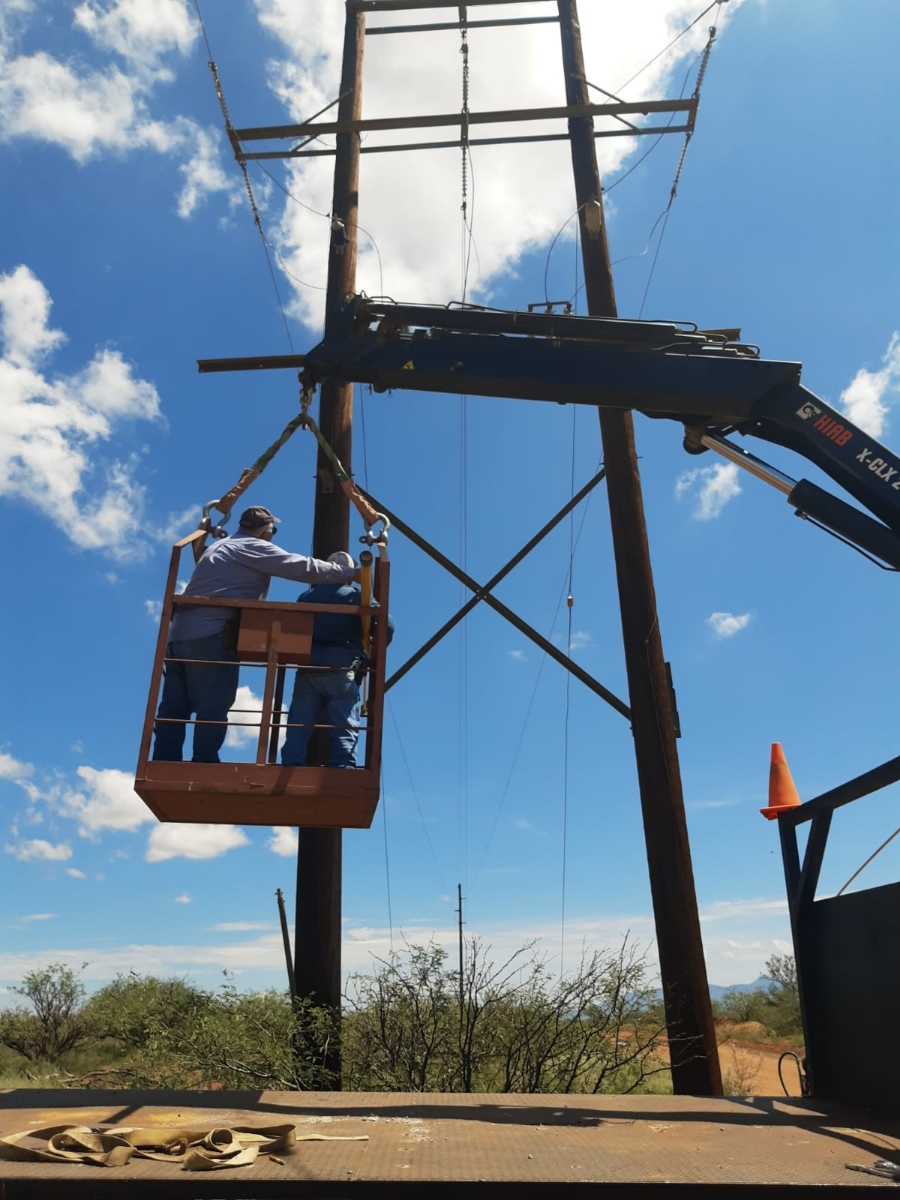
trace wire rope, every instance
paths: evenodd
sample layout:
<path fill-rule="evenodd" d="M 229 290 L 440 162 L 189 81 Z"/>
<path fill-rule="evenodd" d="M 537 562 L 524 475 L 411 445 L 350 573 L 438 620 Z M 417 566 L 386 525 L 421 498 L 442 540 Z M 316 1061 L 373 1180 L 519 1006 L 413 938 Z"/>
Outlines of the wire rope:
<path fill-rule="evenodd" d="M 693 133 L 693 128 L 688 128 L 664 213 L 660 231 L 638 314 L 638 319 L 641 319 L 654 275 L 661 248 L 664 240 L 670 213 L 676 196 L 688 149 Z M 694 101 L 698 103 L 711 52 L 716 38 L 718 15 L 710 29 L 707 43 L 700 57 L 700 64 L 693 94 Z M 720 4 L 725 0 L 715 0 L 715 4 Z"/>
<path fill-rule="evenodd" d="M 474 874 L 477 879 L 481 874 L 509 792 L 535 700 L 547 657 L 546 652 L 542 652 L 534 684 L 523 720 L 499 802 L 478 867 Z M 567 593 L 568 571 L 562 585 L 548 636 L 552 638 L 559 616 L 563 601 Z M 593 495 L 591 491 L 586 500 L 574 545 L 576 550 L 581 538 Z M 472 890 L 470 886 L 470 900 Z"/>
<path fill-rule="evenodd" d="M 427 826 L 417 790 L 413 778 L 392 704 L 390 698 L 386 696 L 386 704 L 394 729 L 409 783 L 425 837 L 442 890 L 446 893 L 447 889 L 437 856 Z"/>
<path fill-rule="evenodd" d="M 383 829 L 385 873 L 386 877 L 386 889 L 388 916 L 389 938 L 390 948 L 393 953 L 393 928 L 392 905 L 387 819 L 387 800 L 384 775 L 384 768 L 382 764 L 380 781 L 381 793 L 381 805 Z"/>
<path fill-rule="evenodd" d="M 889 845 L 892 840 L 900 834 L 900 826 L 893 833 L 889 835 L 865 861 L 840 889 L 835 895 L 841 896 L 850 885 L 874 859 L 883 850 Z"/>
<path fill-rule="evenodd" d="M 571 673 L 566 670 L 565 689 L 563 754 L 562 854 L 561 877 L 560 932 L 560 977 L 564 972 L 568 828 L 569 737 Z M 569 554 L 567 600 L 567 654 L 571 657 L 572 650 L 573 586 L 573 576 L 575 545 L 574 536 L 574 510 L 569 515 Z M 570 482 L 570 497 L 575 495 L 576 421 L 577 406 L 572 405 L 572 432 Z"/>
<path fill-rule="evenodd" d="M 270 276 L 290 349 L 293 354 L 294 347 L 290 329 L 272 261 L 269 252 L 270 247 L 277 254 L 264 231 L 246 163 L 242 159 L 239 163 L 244 181 L 255 223 L 260 235 Z M 199 4 L 199 0 L 193 0 L 195 9 L 208 55 L 208 64 L 212 73 L 217 96 L 230 140 L 236 137 L 227 106 L 226 101 Z"/>
<path fill-rule="evenodd" d="M 728 1 L 726 0 L 714 0 L 701 13 L 660 51 L 624 83 L 618 86 L 615 90 L 619 94 L 642 74 L 695 26 L 714 8 Z M 718 13 L 715 21 L 718 22 Z"/>
<path fill-rule="evenodd" d="M 461 303 L 465 305 L 467 299 L 469 267 L 472 253 L 474 214 L 474 172 L 472 172 L 472 209 L 469 211 L 469 185 L 471 158 L 468 133 L 470 72 L 467 15 L 466 5 L 460 5 L 459 10 L 461 68 L 461 114 L 460 137 L 461 163 L 460 205 L 461 221 Z M 468 709 L 468 622 L 462 621 L 459 631 L 458 750 L 458 852 L 464 886 L 468 889 L 468 780 L 469 776 Z M 468 438 L 467 421 L 468 397 L 464 393 L 460 396 L 459 465 L 460 487 L 459 516 L 459 559 L 463 571 L 467 570 L 468 484 Z M 464 604 L 464 585 L 459 584 L 459 602 Z"/>

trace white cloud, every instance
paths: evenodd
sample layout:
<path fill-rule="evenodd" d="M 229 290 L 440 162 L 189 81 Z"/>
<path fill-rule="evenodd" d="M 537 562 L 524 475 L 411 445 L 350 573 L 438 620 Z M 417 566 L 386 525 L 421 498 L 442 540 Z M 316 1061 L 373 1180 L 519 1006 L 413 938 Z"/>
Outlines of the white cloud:
<path fill-rule="evenodd" d="M 76 868 L 66 868 L 66 874 L 73 878 L 80 879 L 85 879 L 86 877 L 84 872 Z"/>
<path fill-rule="evenodd" d="M 262 708 L 262 697 L 253 692 L 248 685 L 241 684 L 238 688 L 234 704 L 229 712 L 229 726 L 224 745 L 225 749 L 240 750 L 251 745 L 255 746 L 259 736 L 259 724 Z M 286 732 L 282 727 L 278 742 L 279 750 L 283 743 Z"/>
<path fill-rule="evenodd" d="M 180 512 L 170 512 L 167 516 L 165 523 L 153 532 L 154 538 L 161 543 L 171 545 L 198 527 L 198 523 L 201 516 L 201 510 L 199 506 L 193 505 Z M 180 584 L 178 591 L 183 589 L 186 584 Z"/>
<path fill-rule="evenodd" d="M 726 612 L 715 612 L 706 618 L 706 623 L 711 629 L 716 637 L 721 639 L 730 638 L 747 627 L 751 619 L 751 613 L 746 613 L 737 615 Z"/>
<path fill-rule="evenodd" d="M 87 942 L 37 950 L 0 951 L 0 979 L 20 980 L 25 972 L 52 960 L 80 968 L 87 962 L 83 977 L 90 983 L 106 981 L 128 970 L 165 977 L 180 973 L 211 981 L 223 970 L 267 973 L 283 987 L 284 953 L 280 932 L 274 928 L 253 937 L 218 938 L 209 944 Z M 760 973 L 769 949 L 732 949 L 728 942 L 748 946 L 754 942 L 790 953 L 787 903 L 783 900 L 758 899 L 750 901 L 724 901 L 700 905 L 707 962 L 711 981 L 725 984 L 755 979 Z M 421 945 L 430 937 L 453 953 L 457 936 L 456 925 L 427 918 L 405 921 L 402 928 L 391 929 L 370 918 L 344 921 L 342 936 L 342 964 L 345 972 L 371 969 L 373 955 L 386 956 L 392 944 L 401 945 L 404 932 Z M 652 917 L 649 912 L 597 913 L 566 920 L 565 962 L 578 960 L 583 947 L 618 947 L 627 933 L 646 950 L 651 974 L 655 969 Z M 541 938 L 540 947 L 554 959 L 559 950 L 559 923 L 549 919 L 536 925 L 533 921 L 486 926 L 473 925 L 469 931 L 491 946 L 493 960 L 500 963 L 531 938 Z M 448 909 L 456 898 L 447 896 Z M 233 933 L 254 932 L 238 928 Z M 264 973 L 258 985 L 266 985 Z M 219 928 L 219 934 L 233 931 Z"/>
<path fill-rule="evenodd" d="M 528 661 L 524 651 L 520 649 L 507 650 L 507 655 L 515 661 L 522 662 Z"/>
<path fill-rule="evenodd" d="M 4 354 L 0 361 L 0 393 L 5 398 L 0 411 L 0 494 L 33 506 L 56 524 L 77 548 L 101 550 L 118 559 L 144 558 L 147 548 L 142 536 L 144 489 L 135 479 L 135 459 L 108 461 L 103 469 L 98 462 L 98 443 L 109 442 L 118 423 L 135 420 L 152 421 L 159 418 L 159 398 L 153 385 L 134 376 L 132 368 L 116 350 L 100 349 L 88 365 L 71 375 L 52 376 L 41 370 L 41 360 L 64 340 L 64 334 L 48 327 L 51 299 L 42 282 L 23 264 L 0 278 L 0 340 Z"/>
<path fill-rule="evenodd" d="M 180 216 L 189 216 L 207 193 L 226 190 L 232 199 L 240 195 L 240 177 L 226 178 L 216 159 L 223 139 L 215 127 L 205 129 L 183 114 L 164 122 L 154 117 L 150 107 L 157 87 L 174 79 L 171 61 L 189 54 L 199 33 L 186 0 L 115 0 L 111 3 L 87 0 L 73 10 L 74 26 L 92 41 L 92 64 L 88 67 L 74 51 L 63 61 L 42 50 L 30 55 L 17 54 L 11 27 L 0 26 L 0 106 L 5 114 L 0 139 L 28 138 L 58 146 L 81 164 L 110 151 L 118 155 L 149 150 L 182 158 L 185 183 L 177 204 Z M 102 63 L 97 51 L 119 59 Z"/>
<path fill-rule="evenodd" d="M 884 429 L 888 406 L 885 402 L 885 397 L 889 392 L 900 390 L 900 333 L 894 332 L 882 360 L 884 365 L 880 371 L 872 372 L 862 367 L 840 397 L 841 408 L 851 421 L 873 437 L 880 437 Z"/>
<path fill-rule="evenodd" d="M 460 226 L 460 156 L 458 150 L 418 151 L 413 159 L 391 153 L 362 155 L 360 224 L 377 240 L 385 273 L 382 283 L 378 258 L 368 236 L 360 231 L 359 289 L 423 301 L 445 302 L 461 294 L 459 240 L 446 232 Z M 473 184 L 469 196 L 479 263 L 470 274 L 470 288 L 486 299 L 492 282 L 514 273 L 522 254 L 551 240 L 575 208 L 568 145 L 561 143 L 472 147 Z M 304 120 L 338 96 L 343 19 L 342 7 L 313 0 L 255 0 L 261 24 L 284 45 L 284 59 L 267 64 L 269 84 L 293 120 Z M 470 106 L 474 112 L 565 103 L 558 33 L 550 36 L 542 25 L 470 32 Z M 376 117 L 426 111 L 458 112 L 460 79 L 459 39 L 448 33 L 417 34 L 414 55 L 403 37 L 369 38 L 366 45 L 365 116 Z M 588 78 L 614 91 L 687 25 L 697 7 L 689 0 L 642 0 L 640 21 L 635 21 L 628 7 L 586 3 L 580 13 Z M 321 288 L 325 278 L 328 237 L 326 221 L 287 199 L 280 218 L 267 228 L 291 274 Z M 672 94 L 671 71 L 686 56 L 695 56 L 708 34 L 701 22 L 626 89 L 626 100 Z M 331 209 L 332 165 L 330 157 L 292 161 L 286 172 L 289 191 L 321 214 Z M 596 142 L 601 172 L 609 180 L 644 139 L 606 138 Z M 323 293 L 291 283 L 296 289 L 293 313 L 316 326 L 322 314 Z M 370 145 L 453 138 L 452 131 L 436 129 L 367 134 Z M 527 133 L 566 131 L 562 122 L 530 124 Z M 472 137 L 496 134 L 496 127 L 478 125 Z M 727 21 L 739 4 L 731 2 L 720 14 Z M 597 129 L 611 128 L 612 121 L 597 119 Z M 402 190 L 396 187 L 401 162 L 404 170 Z"/>
<path fill-rule="evenodd" d="M 47 861 L 64 861 L 72 857 L 72 848 L 66 843 L 60 843 L 55 845 L 43 839 L 23 840 L 13 845 L 9 844 L 5 845 L 5 851 L 13 856 L 19 861 L 25 862 L 38 860 Z"/>
<path fill-rule="evenodd" d="M 191 158 L 179 167 L 185 181 L 177 203 L 178 215 L 183 218 L 190 217 L 203 199 L 216 192 L 224 192 L 230 195 L 235 195 L 236 184 L 234 179 L 226 174 L 220 163 L 221 135 L 215 130 L 197 129 L 196 134 L 195 150 Z"/>
<path fill-rule="evenodd" d="M 219 923 L 211 927 L 218 932 L 241 932 L 262 931 L 272 928 L 272 923 L 267 921 L 237 921 Z"/>
<path fill-rule="evenodd" d="M 160 825 L 151 830 L 145 859 L 149 862 L 157 862 L 179 857 L 197 860 L 216 858 L 232 849 L 249 844 L 249 840 L 241 829 L 233 825 L 221 825 L 177 823 Z"/>
<path fill-rule="evenodd" d="M 285 857 L 296 856 L 298 848 L 298 831 L 290 827 L 273 827 L 272 836 L 267 843 L 268 849 L 277 855 Z"/>
<path fill-rule="evenodd" d="M 78 821 L 81 836 L 95 837 L 102 830 L 134 831 L 143 824 L 156 820 L 134 791 L 134 775 L 115 769 L 98 769 L 88 766 L 79 766 L 76 772 L 85 785 L 83 790 L 65 789 L 53 795 L 52 800 L 64 814 Z"/>
<path fill-rule="evenodd" d="M 77 739 L 71 744 L 70 748 L 73 753 L 82 754 L 85 748 L 81 739 Z"/>
<path fill-rule="evenodd" d="M 154 74 L 162 73 L 162 79 L 172 79 L 171 71 L 160 68 L 159 58 L 174 51 L 184 56 L 189 53 L 199 32 L 185 0 L 115 0 L 109 5 L 87 0 L 74 10 L 74 24 L 87 32 L 97 46 L 117 54 L 126 59 L 133 68 Z"/>
<path fill-rule="evenodd" d="M 787 900 L 754 899 L 754 900 L 719 901 L 700 906 L 700 918 L 702 923 L 710 923 L 728 920 L 742 920 L 786 914 L 788 911 Z"/>
<path fill-rule="evenodd" d="M 569 652 L 582 649 L 592 642 L 592 637 L 591 633 L 583 630 L 577 630 L 573 632 L 569 641 Z"/>
<path fill-rule="evenodd" d="M 146 614 L 154 624 L 158 624 L 161 616 L 162 608 L 162 602 L 157 600 L 150 600 L 148 599 L 143 601 Z"/>
<path fill-rule="evenodd" d="M 687 807 L 692 810 L 711 810 L 734 807 L 742 802 L 737 799 L 727 799 L 723 800 L 718 800 L 698 801 L 689 803 Z"/>
<path fill-rule="evenodd" d="M 33 773 L 33 764 L 21 762 L 5 752 L 0 752 L 0 779 L 7 779 L 15 781 L 26 778 Z"/>
<path fill-rule="evenodd" d="M 686 493 L 691 495 L 697 500 L 693 516 L 698 520 L 708 520 L 719 516 L 727 503 L 741 493 L 737 466 L 731 463 L 723 464 L 719 463 L 710 467 L 698 468 L 684 472 L 676 479 L 675 496 L 680 500 Z"/>
<path fill-rule="evenodd" d="M 241 684 L 238 688 L 234 704 L 229 712 L 229 727 L 225 742 L 225 747 L 240 748 L 257 741 L 259 734 L 259 718 L 262 708 L 262 698 L 254 693 L 248 685 Z M 256 717 L 256 724 L 252 724 Z"/>
<path fill-rule="evenodd" d="M 184 905 L 192 903 L 192 897 L 187 893 L 182 893 L 174 897 L 174 903 Z"/>

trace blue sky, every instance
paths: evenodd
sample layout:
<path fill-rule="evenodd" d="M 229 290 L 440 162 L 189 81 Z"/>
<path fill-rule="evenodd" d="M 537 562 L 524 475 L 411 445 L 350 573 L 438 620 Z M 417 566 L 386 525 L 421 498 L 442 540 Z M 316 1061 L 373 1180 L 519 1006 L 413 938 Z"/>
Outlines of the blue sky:
<path fill-rule="evenodd" d="M 129 969 L 187 975 L 210 987 L 228 967 L 246 987 L 284 984 L 274 889 L 294 897 L 294 836 L 290 830 L 160 827 L 131 792 L 169 543 L 192 528 L 200 504 L 224 491 L 297 410 L 290 372 L 199 377 L 196 358 L 285 352 L 290 347 L 238 169 L 229 155 L 193 7 L 182 0 L 15 0 L 0 18 L 0 335 L 0 496 L 11 559 L 3 605 L 6 645 L 0 747 L 3 847 L 0 988 L 41 962 L 86 963 L 91 986 Z M 763 819 L 770 742 L 780 740 L 805 799 L 896 754 L 896 582 L 855 553 L 796 519 L 779 494 L 723 465 L 684 456 L 678 427 L 636 419 L 664 646 L 674 670 L 683 734 L 679 747 L 710 979 L 719 984 L 751 980 L 789 938 L 776 829 Z M 897 262 L 894 67 L 900 12 L 889 0 L 731 0 L 723 6 L 697 124 L 643 314 L 740 327 L 767 357 L 802 361 L 806 385 L 894 445 L 900 439 Z M 631 739 L 626 723 L 491 612 L 478 610 L 393 691 L 384 742 L 386 795 L 372 830 L 345 835 L 345 968 L 361 968 L 403 936 L 452 938 L 457 881 L 463 883 L 468 927 L 503 952 L 534 936 L 556 963 L 630 933 L 652 951 L 653 928 Z M 478 578 L 487 578 L 563 504 L 601 458 L 596 418 L 588 409 L 407 394 L 357 396 L 354 471 L 370 490 Z M 581 296 L 572 227 L 573 193 L 564 145 L 473 149 L 471 298 L 516 308 L 545 297 Z M 336 96 L 343 6 L 335 0 L 207 0 L 202 13 L 236 126 L 307 117 Z M 461 296 L 460 159 L 450 151 L 364 158 L 359 286 L 400 299 L 444 302 Z M 574 540 L 572 654 L 620 696 L 626 687 L 604 488 L 498 588 L 498 596 L 563 645 L 570 540 Z M 331 169 L 325 158 L 252 176 L 295 351 L 310 347 L 320 330 Z M 364 98 L 366 116 L 458 109 L 457 34 L 369 39 Z M 641 5 L 581 3 L 589 79 L 614 92 L 703 10 L 700 0 L 641 0 Z M 683 139 L 669 137 L 609 195 L 608 213 L 620 315 L 638 315 L 656 246 L 647 237 L 665 206 Z M 559 57 L 552 26 L 471 33 L 472 110 L 562 101 Z M 464 601 L 459 586 L 396 534 L 392 546 L 396 666 Z M 299 433 L 250 494 L 282 516 L 281 544 L 304 553 L 311 546 L 313 439 Z M 895 825 L 896 793 L 889 789 L 836 814 L 820 892 L 835 892 Z M 714 12 L 624 91 L 629 99 L 679 94 Z M 607 185 L 636 162 L 648 140 L 598 142 Z M 871 886 L 897 877 L 895 842 L 854 885 Z M 818 477 L 794 455 L 751 446 L 795 477 Z"/>

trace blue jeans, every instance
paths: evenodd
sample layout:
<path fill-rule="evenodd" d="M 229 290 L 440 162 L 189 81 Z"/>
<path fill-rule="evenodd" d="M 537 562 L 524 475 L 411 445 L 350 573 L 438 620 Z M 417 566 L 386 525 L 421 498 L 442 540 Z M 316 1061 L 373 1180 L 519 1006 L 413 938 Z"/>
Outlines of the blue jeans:
<path fill-rule="evenodd" d="M 288 766 L 302 766 L 306 764 L 306 751 L 316 723 L 324 713 L 326 724 L 338 727 L 330 730 L 330 754 L 328 766 L 332 768 L 352 768 L 356 766 L 356 750 L 359 733 L 361 703 L 359 686 L 356 682 L 353 670 L 345 665 L 316 670 L 297 669 L 287 723 L 300 728 L 288 728 L 282 751 L 282 764 Z M 314 659 L 328 656 L 316 655 L 314 650 Z"/>
<path fill-rule="evenodd" d="M 228 712 L 235 700 L 239 676 L 236 651 L 223 648 L 224 632 L 202 638 L 169 642 L 166 652 L 166 658 L 204 661 L 169 662 L 166 666 L 162 695 L 158 710 L 152 759 L 156 761 L 182 761 L 187 722 L 195 712 L 198 722 L 220 722 L 220 724 L 198 724 L 194 726 L 192 762 L 219 763 L 219 751 L 226 737 Z"/>

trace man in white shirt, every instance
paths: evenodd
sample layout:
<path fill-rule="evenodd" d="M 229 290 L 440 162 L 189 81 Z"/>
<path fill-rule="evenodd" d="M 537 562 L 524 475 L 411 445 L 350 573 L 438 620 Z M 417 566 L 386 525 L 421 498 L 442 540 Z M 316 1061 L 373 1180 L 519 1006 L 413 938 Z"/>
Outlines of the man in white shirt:
<path fill-rule="evenodd" d="M 228 607 L 188 607 L 176 612 L 170 625 L 163 692 L 157 714 L 152 759 L 159 761 L 182 761 L 187 721 L 196 713 L 192 762 L 216 763 L 227 732 L 227 717 L 237 692 L 239 672 L 236 650 L 237 613 Z M 184 596 L 265 600 L 272 576 L 310 584 L 347 583 L 359 577 L 355 568 L 287 552 L 271 543 L 280 520 L 263 506 L 253 506 L 242 512 L 237 533 L 213 543 L 197 563 Z"/>

